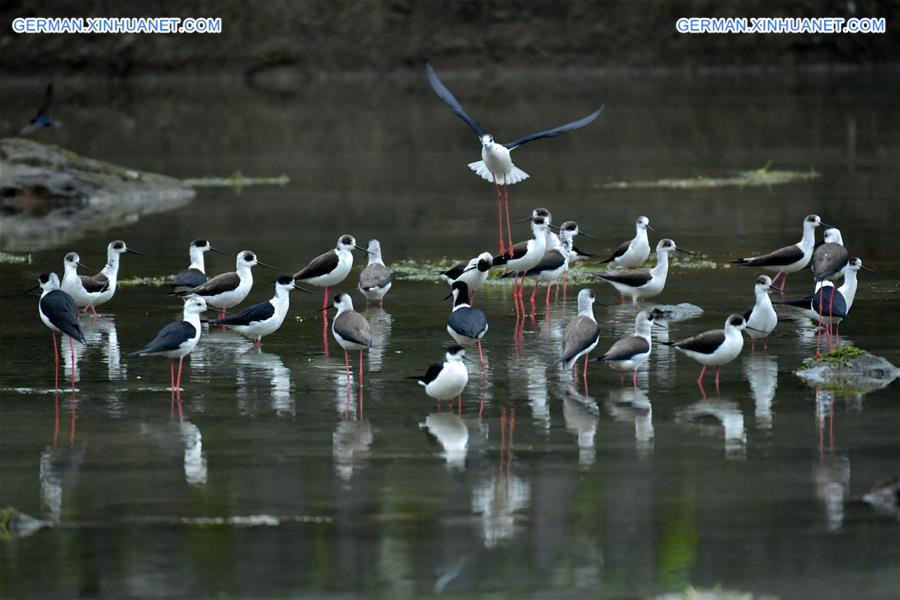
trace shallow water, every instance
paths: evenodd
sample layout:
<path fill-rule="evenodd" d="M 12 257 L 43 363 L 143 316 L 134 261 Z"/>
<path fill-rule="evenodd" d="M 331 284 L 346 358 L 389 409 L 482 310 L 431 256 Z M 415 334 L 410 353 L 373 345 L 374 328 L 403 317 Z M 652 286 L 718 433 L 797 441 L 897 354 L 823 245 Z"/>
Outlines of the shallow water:
<path fill-rule="evenodd" d="M 3 326 L 0 330 L 0 503 L 54 524 L 28 537 L 0 542 L 0 595 L 7 597 L 88 596 L 278 596 L 350 594 L 399 597 L 487 592 L 507 595 L 643 597 L 693 586 L 802 598 L 890 597 L 898 592 L 899 521 L 855 501 L 877 481 L 897 474 L 900 445 L 896 385 L 859 397 L 807 388 L 792 372 L 817 343 L 812 325 L 786 311 L 766 351 L 749 352 L 724 369 L 718 395 L 708 379 L 705 398 L 694 384 L 698 366 L 660 344 L 634 391 L 601 365 L 591 365 L 587 391 L 553 366 L 576 289 L 524 323 L 524 340 L 514 344 L 512 306 L 507 287 L 486 288 L 476 302 L 490 318 L 484 373 L 474 361 L 460 416 L 437 408 L 411 380 L 442 354 L 448 305 L 443 284 L 398 280 L 381 309 L 365 310 L 382 342 L 365 357 L 365 388 L 346 382 L 343 357 L 333 341 L 324 357 L 319 297 L 294 294 L 288 322 L 257 351 L 236 334 L 212 330 L 186 365 L 181 417 L 170 400 L 165 360 L 128 357 L 180 310 L 158 287 L 124 287 L 96 321 L 84 318 L 89 344 L 76 350 L 76 391 L 71 392 L 69 346 L 64 345 L 60 392 L 54 395 L 50 337 L 36 316 L 36 298 L 19 296 L 38 272 L 60 268 L 64 252 L 75 248 L 92 268 L 102 266 L 107 241 L 120 238 L 151 257 L 125 256 L 122 276 L 164 276 L 185 267 L 187 242 L 200 236 L 229 251 L 252 248 L 263 260 L 291 273 L 346 232 L 381 239 L 386 260 L 430 261 L 497 249 L 494 192 L 464 168 L 479 153 L 476 139 L 417 79 L 389 78 L 376 82 L 316 82 L 283 94 L 264 94 L 223 82 L 142 82 L 130 87 L 59 85 L 61 129 L 38 137 L 98 158 L 182 177 L 231 174 L 291 176 L 286 187 L 204 190 L 187 206 L 98 231 L 74 232 L 67 246 L 32 253 L 31 264 L 1 264 Z M 579 240 L 580 248 L 601 254 L 630 236 L 635 215 L 647 214 L 659 232 L 720 265 L 714 270 L 674 266 L 660 303 L 698 303 L 705 315 L 657 330 L 657 339 L 677 338 L 720 325 L 728 313 L 749 309 L 755 272 L 721 267 L 732 258 L 797 241 L 802 217 L 811 211 L 841 228 L 849 248 L 881 273 L 864 273 L 852 315 L 840 328 L 843 338 L 900 364 L 897 329 L 883 321 L 899 304 L 895 231 L 898 215 L 896 87 L 883 75 L 659 77 L 500 79 L 484 87 L 474 77 L 447 80 L 471 111 L 503 138 L 582 114 L 602 98 L 608 110 L 591 129 L 517 150 L 517 163 L 533 177 L 510 190 L 514 219 L 544 205 L 604 241 Z M 775 168 L 818 171 L 817 180 L 768 188 L 609 190 L 606 181 L 715 176 L 760 167 L 771 159 Z M 598 282 L 603 346 L 630 329 L 636 310 Z M 0 82 L 3 131 L 31 109 L 30 83 Z M 257 267 L 252 302 L 270 297 L 272 273 Z M 515 99 L 505 115 L 492 110 L 491 95 L 503 91 Z M 233 261 L 207 254 L 209 272 L 232 270 Z M 789 292 L 807 293 L 807 274 L 789 278 Z"/>

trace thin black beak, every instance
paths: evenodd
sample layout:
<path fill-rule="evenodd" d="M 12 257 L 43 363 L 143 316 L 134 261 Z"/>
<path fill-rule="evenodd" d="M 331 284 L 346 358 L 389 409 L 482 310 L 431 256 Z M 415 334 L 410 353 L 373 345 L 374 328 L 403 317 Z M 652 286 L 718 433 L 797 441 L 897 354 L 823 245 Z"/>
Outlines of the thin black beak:
<path fill-rule="evenodd" d="M 262 267 L 270 269 L 270 270 L 279 271 L 279 270 L 272 266 L 257 260 L 257 264 Z"/>
<path fill-rule="evenodd" d="M 651 231 L 656 232 L 655 227 L 654 229 L 651 225 L 647 224 L 646 227 Z"/>
<path fill-rule="evenodd" d="M 366 249 L 367 248 L 363 248 L 357 245 L 354 245 L 354 249 L 355 248 L 368 254 L 373 254 Z"/>
<path fill-rule="evenodd" d="M 684 253 L 689 255 L 693 255 L 696 253 L 689 251 L 688 251 L 678 247 L 676 247 L 676 251 Z"/>
<path fill-rule="evenodd" d="M 40 289 L 40 285 L 37 285 L 27 290 L 22 294 L 24 295 L 28 295 L 37 290 Z"/>
<path fill-rule="evenodd" d="M 77 262 L 76 265 L 81 268 L 88 269 L 90 269 L 90 267 L 88 267 L 79 262 Z"/>
<path fill-rule="evenodd" d="M 146 257 L 148 255 L 142 252 L 127 248 L 125 252 L 128 253 Z"/>
<path fill-rule="evenodd" d="M 446 301 L 446 300 L 451 298 L 453 294 L 452 295 L 452 290 L 451 293 L 446 296 L 442 299 L 442 301 Z"/>
<path fill-rule="evenodd" d="M 861 267 L 862 269 L 872 273 L 876 273 L 878 272 L 874 269 L 867 267 L 863 265 L 860 265 L 860 269 Z"/>
<path fill-rule="evenodd" d="M 592 239 L 599 240 L 599 238 L 593 235 L 587 233 L 579 229 L 578 234 L 586 237 Z"/>
<path fill-rule="evenodd" d="M 307 294 L 312 294 L 314 293 L 309 290 L 299 286 L 294 283 L 292 289 L 300 291 Z"/>
<path fill-rule="evenodd" d="M 210 251 L 224 256 L 230 256 L 232 255 L 222 251 L 210 246 Z"/>
<path fill-rule="evenodd" d="M 821 225 L 828 228 L 833 228 L 835 227 L 831 225 L 824 222 L 820 221 L 820 225 Z"/>
<path fill-rule="evenodd" d="M 527 216 L 529 217 L 526 217 L 513 221 L 513 223 L 520 223 L 531 220 L 533 217 L 531 216 Z"/>
<path fill-rule="evenodd" d="M 758 333 L 760 333 L 765 334 L 766 332 L 749 326 L 745 326 L 745 329 L 757 332 Z"/>
<path fill-rule="evenodd" d="M 560 227 L 550 224 L 548 224 L 548 227 L 555 230 L 559 231 L 560 229 Z"/>

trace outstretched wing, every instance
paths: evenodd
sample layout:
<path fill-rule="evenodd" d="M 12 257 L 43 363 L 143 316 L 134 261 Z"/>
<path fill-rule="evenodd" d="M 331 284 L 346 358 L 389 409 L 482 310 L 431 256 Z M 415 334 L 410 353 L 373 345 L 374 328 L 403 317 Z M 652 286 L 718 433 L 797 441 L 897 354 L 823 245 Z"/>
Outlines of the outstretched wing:
<path fill-rule="evenodd" d="M 519 146 L 534 140 L 556 136 L 585 126 L 591 123 L 599 117 L 605 107 L 602 104 L 599 109 L 584 118 L 562 125 L 552 129 L 530 134 L 509 143 L 503 145 L 512 150 Z"/>
<path fill-rule="evenodd" d="M 461 119 L 465 121 L 474 132 L 481 138 L 486 132 L 463 108 L 459 102 L 440 80 L 436 74 L 432 66 L 429 62 L 426 66 L 426 72 L 428 80 L 432 88 L 436 93 Z"/>

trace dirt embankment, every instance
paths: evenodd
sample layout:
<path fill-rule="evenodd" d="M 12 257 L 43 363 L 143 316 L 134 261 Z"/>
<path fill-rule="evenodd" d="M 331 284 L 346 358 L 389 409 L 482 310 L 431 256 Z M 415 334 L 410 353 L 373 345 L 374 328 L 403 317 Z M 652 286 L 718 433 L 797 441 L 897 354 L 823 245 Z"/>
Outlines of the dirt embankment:
<path fill-rule="evenodd" d="M 153 73 L 232 72 L 252 78 L 270 69 L 291 69 L 310 76 L 335 73 L 388 72 L 419 66 L 427 56 L 442 68 L 517 68 L 528 67 L 589 69 L 633 67 L 780 66 L 895 63 L 900 57 L 900 36 L 890 33 L 900 17 L 900 3 L 871 0 L 798 0 L 787 4 L 761 1 L 729 2 L 686 0 L 633 0 L 611 1 L 565 0 L 462 0 L 440 1 L 390 0 L 267 0 L 263 2 L 187 0 L 152 3 L 104 0 L 48 3 L 27 0 L 0 4 L 0 21 L 7 30 L 0 38 L 0 67 L 8 74 L 40 74 L 63 75 L 81 73 L 121 76 Z M 685 35 L 675 32 L 675 21 L 682 16 L 886 17 L 889 33 L 881 35 Z M 11 33 L 10 22 L 16 16 L 219 16 L 224 24 L 222 34 L 30 35 Z"/>

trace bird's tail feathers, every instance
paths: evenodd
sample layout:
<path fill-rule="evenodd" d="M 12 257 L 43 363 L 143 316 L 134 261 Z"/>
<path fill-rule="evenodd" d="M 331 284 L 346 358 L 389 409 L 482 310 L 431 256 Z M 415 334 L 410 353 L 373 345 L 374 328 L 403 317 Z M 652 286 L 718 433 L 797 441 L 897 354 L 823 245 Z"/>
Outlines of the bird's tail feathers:
<path fill-rule="evenodd" d="M 489 170 L 483 161 L 476 161 L 468 165 L 469 168 L 482 178 L 493 183 L 512 185 L 528 178 L 528 174 L 515 166 L 512 166 L 510 173 L 504 178 L 495 178 L 494 174 Z"/>

